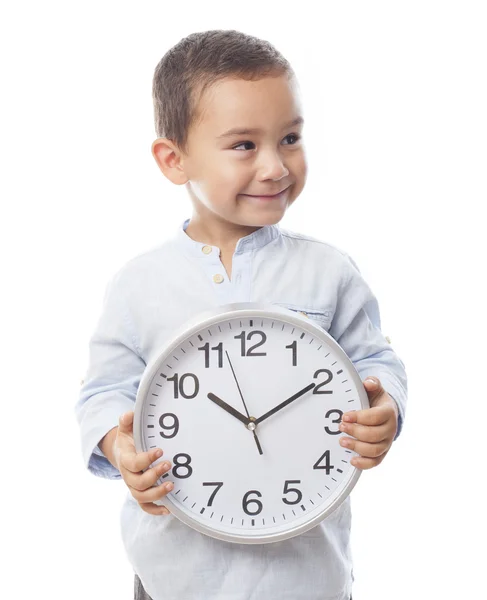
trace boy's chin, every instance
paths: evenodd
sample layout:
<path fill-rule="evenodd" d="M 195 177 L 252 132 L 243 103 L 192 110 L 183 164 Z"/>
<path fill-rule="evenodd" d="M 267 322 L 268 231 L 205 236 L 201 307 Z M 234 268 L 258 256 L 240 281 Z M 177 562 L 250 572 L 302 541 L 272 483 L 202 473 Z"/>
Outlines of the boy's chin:
<path fill-rule="evenodd" d="M 271 213 L 250 215 L 239 223 L 240 225 L 248 227 L 262 227 L 268 225 L 272 225 L 276 224 L 281 221 L 284 215 L 285 211 L 274 211 Z"/>

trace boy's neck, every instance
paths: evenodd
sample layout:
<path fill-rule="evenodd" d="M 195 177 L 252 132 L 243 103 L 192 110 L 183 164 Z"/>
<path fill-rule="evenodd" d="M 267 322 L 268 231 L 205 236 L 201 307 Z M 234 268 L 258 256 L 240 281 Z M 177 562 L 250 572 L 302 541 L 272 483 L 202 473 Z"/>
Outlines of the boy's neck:
<path fill-rule="evenodd" d="M 250 227 L 237 225 L 227 222 L 207 224 L 193 216 L 190 221 L 185 231 L 189 237 L 198 242 L 218 247 L 222 252 L 233 253 L 239 240 L 244 237 L 261 228 L 260 226 Z"/>

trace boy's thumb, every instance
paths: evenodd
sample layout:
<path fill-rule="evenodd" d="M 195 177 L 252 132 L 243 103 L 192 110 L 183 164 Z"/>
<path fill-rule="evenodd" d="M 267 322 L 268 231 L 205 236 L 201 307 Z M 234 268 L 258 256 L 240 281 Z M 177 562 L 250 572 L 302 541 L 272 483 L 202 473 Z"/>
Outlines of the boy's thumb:
<path fill-rule="evenodd" d="M 119 419 L 119 430 L 126 432 L 131 431 L 133 422 L 134 413 L 132 410 L 121 415 Z"/>

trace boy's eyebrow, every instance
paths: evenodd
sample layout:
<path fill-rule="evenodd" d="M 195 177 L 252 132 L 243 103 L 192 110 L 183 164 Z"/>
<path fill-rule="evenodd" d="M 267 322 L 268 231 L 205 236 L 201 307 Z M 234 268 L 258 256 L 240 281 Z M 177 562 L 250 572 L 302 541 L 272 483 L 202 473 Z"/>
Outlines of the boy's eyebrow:
<path fill-rule="evenodd" d="M 233 128 L 218 136 L 217 135 L 217 139 L 228 137 L 235 135 L 244 135 L 257 133 L 261 133 L 263 131 L 258 128 Z M 298 117 L 285 125 L 284 130 L 290 127 L 299 125 L 304 123 L 304 120 L 302 116 L 298 116 Z"/>

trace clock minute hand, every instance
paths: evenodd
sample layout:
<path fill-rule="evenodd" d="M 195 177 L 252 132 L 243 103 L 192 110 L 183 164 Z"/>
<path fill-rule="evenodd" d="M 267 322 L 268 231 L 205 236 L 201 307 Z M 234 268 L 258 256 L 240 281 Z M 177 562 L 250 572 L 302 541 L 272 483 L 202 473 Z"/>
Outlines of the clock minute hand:
<path fill-rule="evenodd" d="M 213 402 L 218 405 L 246 425 L 250 424 L 249 418 L 245 416 L 224 401 L 212 393 L 208 393 L 207 396 Z"/>
<path fill-rule="evenodd" d="M 313 382 L 307 386 L 296 393 L 292 396 L 269 411 L 254 421 L 256 425 L 260 423 L 283 408 L 309 391 L 316 386 Z"/>

